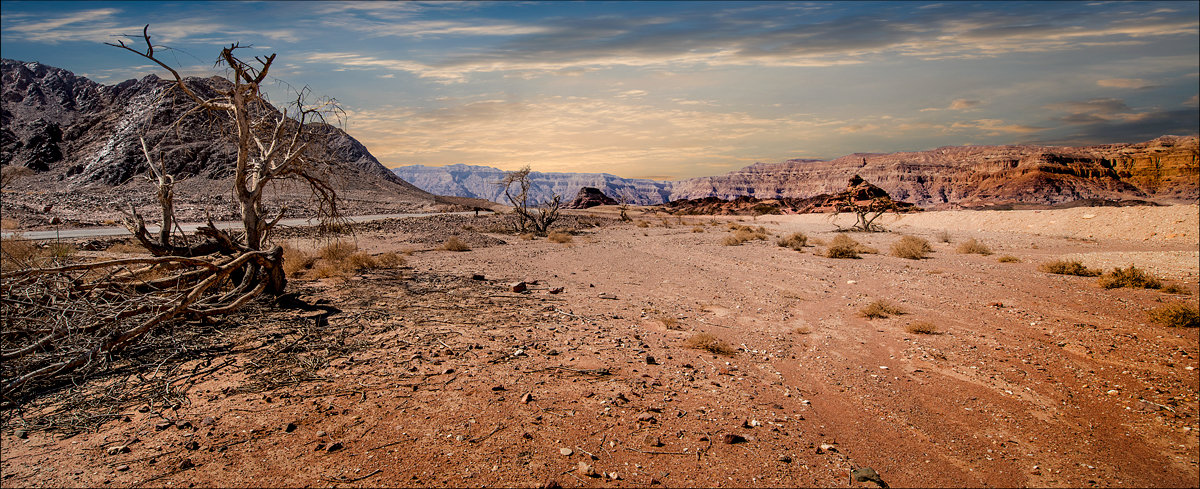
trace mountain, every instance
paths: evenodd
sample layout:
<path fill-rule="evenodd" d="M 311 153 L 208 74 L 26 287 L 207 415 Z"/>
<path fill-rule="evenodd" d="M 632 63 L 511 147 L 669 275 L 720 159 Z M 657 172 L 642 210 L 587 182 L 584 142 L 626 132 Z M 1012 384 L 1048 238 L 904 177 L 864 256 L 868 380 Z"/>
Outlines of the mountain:
<path fill-rule="evenodd" d="M 619 196 L 623 192 L 638 192 L 629 199 L 632 203 L 651 204 L 683 199 L 755 197 L 762 199 L 805 199 L 841 191 L 850 177 L 856 174 L 882 188 L 895 199 L 930 208 L 971 207 L 1001 204 L 1057 204 L 1084 199 L 1126 200 L 1131 199 L 1150 199 L 1162 202 L 1195 202 L 1200 196 L 1200 179 L 1198 137 L 1164 136 L 1147 142 L 1078 147 L 1020 145 L 982 146 L 949 146 L 926 151 L 873 154 L 856 153 L 831 160 L 796 159 L 775 163 L 758 163 L 723 175 L 674 181 L 629 180 L 606 174 L 558 173 L 531 173 L 539 201 L 548 199 L 550 191 L 564 196 L 573 195 L 582 187 L 597 187 L 610 196 Z M 503 177 L 503 172 L 491 167 L 453 165 L 439 168 L 413 166 L 394 169 L 397 174 L 428 191 L 441 194 L 470 196 L 492 200 L 501 197 L 494 183 Z"/>
<path fill-rule="evenodd" d="M 529 179 L 531 183 L 529 196 L 532 203 L 547 202 L 556 194 L 564 198 L 575 195 L 584 187 L 597 188 L 606 195 L 619 200 L 626 195 L 630 203 L 641 205 L 654 205 L 669 201 L 671 183 L 646 179 L 628 179 L 605 173 L 582 173 L 530 172 Z M 478 198 L 507 204 L 503 191 L 497 184 L 504 178 L 506 171 L 490 167 L 455 164 L 439 167 L 432 167 L 421 165 L 404 166 L 392 170 L 399 177 L 430 193 L 441 195 Z"/>
<path fill-rule="evenodd" d="M 2 59 L 0 65 L 3 86 L 0 101 L 0 164 L 30 167 L 36 174 L 20 180 L 5 196 L 5 213 L 40 208 L 36 199 L 47 200 L 63 212 L 112 212 L 113 200 L 131 200 L 137 206 L 153 201 L 153 194 L 143 194 L 147 184 L 139 177 L 149 171 L 139 140 L 144 137 L 154 157 L 163 159 L 169 173 L 176 175 L 177 206 L 183 219 L 201 217 L 208 211 L 218 218 L 234 212 L 232 199 L 227 197 L 237 152 L 226 121 L 201 113 L 181 117 L 193 106 L 183 93 L 172 89 L 173 83 L 151 75 L 113 85 L 102 85 L 62 69 L 37 63 Z M 432 206 L 436 198 L 392 174 L 360 143 L 337 127 L 318 124 L 312 128 L 325 136 L 332 169 L 331 178 L 349 210 L 366 212 L 415 209 Z M 308 190 L 301 185 L 279 185 L 266 204 L 303 208 Z M 201 78 L 188 77 L 184 82 L 201 97 L 211 97 L 230 82 L 221 77 Z M 265 115 L 279 115 L 279 111 L 269 104 L 261 109 Z"/>

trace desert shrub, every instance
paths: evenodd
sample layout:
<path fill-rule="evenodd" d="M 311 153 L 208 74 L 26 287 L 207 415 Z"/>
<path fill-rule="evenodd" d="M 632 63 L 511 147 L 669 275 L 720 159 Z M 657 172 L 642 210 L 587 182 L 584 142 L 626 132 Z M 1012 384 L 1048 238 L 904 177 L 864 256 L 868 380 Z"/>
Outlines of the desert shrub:
<path fill-rule="evenodd" d="M 948 244 L 952 242 L 952 235 L 948 231 L 944 230 L 936 234 L 936 239 L 941 242 Z"/>
<path fill-rule="evenodd" d="M 727 236 L 722 240 L 722 244 L 728 246 L 736 246 L 748 241 L 757 240 L 767 240 L 767 235 L 764 228 L 755 229 L 745 226 L 738 226 L 731 235 Z"/>
<path fill-rule="evenodd" d="M 734 235 L 729 235 L 722 238 L 721 244 L 725 246 L 736 246 L 741 244 L 745 242 Z"/>
<path fill-rule="evenodd" d="M 811 328 L 807 326 L 801 326 L 793 329 L 793 333 L 802 335 L 806 335 L 812 332 Z"/>
<path fill-rule="evenodd" d="M 525 240 L 535 240 L 536 238 L 536 234 L 534 233 L 524 233 L 519 236 L 520 239 Z"/>
<path fill-rule="evenodd" d="M 936 334 L 940 334 L 936 325 L 928 321 L 919 321 L 908 325 L 906 329 L 909 333 L 918 334 L 927 334 L 931 335 Z"/>
<path fill-rule="evenodd" d="M 850 259 L 859 258 L 861 244 L 848 236 L 843 234 L 839 234 L 830 242 L 825 252 L 825 256 L 831 258 L 841 258 Z"/>
<path fill-rule="evenodd" d="M 72 244 L 57 242 L 55 243 L 50 243 L 46 249 L 47 254 L 50 258 L 61 261 L 74 256 L 77 250 Z"/>
<path fill-rule="evenodd" d="M 1200 310 L 1195 306 L 1182 302 L 1175 302 L 1152 310 L 1147 313 L 1150 320 L 1163 326 L 1170 327 L 1174 327 L 1193 328 L 1200 327 Z"/>
<path fill-rule="evenodd" d="M 297 277 L 313 267 L 317 259 L 316 255 L 305 252 L 288 243 L 281 243 L 281 247 L 283 251 L 283 265 L 284 273 L 290 277 Z"/>
<path fill-rule="evenodd" d="M 461 252 L 470 251 L 471 249 L 468 245 L 460 240 L 455 236 L 451 236 L 442 245 L 441 249 L 449 251 Z"/>
<path fill-rule="evenodd" d="M 1088 268 L 1078 261 L 1070 260 L 1059 260 L 1043 263 L 1038 266 L 1038 270 L 1047 273 L 1091 277 L 1101 275 L 1101 271 Z"/>
<path fill-rule="evenodd" d="M 684 329 L 681 322 L 677 318 L 668 316 L 661 316 L 656 319 L 663 324 L 666 329 L 671 330 L 682 330 Z"/>
<path fill-rule="evenodd" d="M 990 255 L 993 253 L 991 249 L 983 243 L 973 238 L 960 244 L 957 249 L 957 252 L 961 254 L 971 254 Z"/>
<path fill-rule="evenodd" d="M 364 252 L 359 251 L 347 256 L 343 261 L 345 265 L 344 266 L 348 271 L 355 272 L 368 269 L 378 268 L 378 263 L 374 257 Z"/>
<path fill-rule="evenodd" d="M 891 250 L 891 254 L 897 257 L 916 260 L 925 258 L 927 254 L 933 251 L 932 248 L 927 240 L 913 236 L 904 236 L 892 245 Z"/>
<path fill-rule="evenodd" d="M 640 228 L 645 228 L 649 227 L 649 223 L 645 221 L 639 220 L 636 222 L 636 226 Z"/>
<path fill-rule="evenodd" d="M 19 226 L 19 221 L 9 218 L 0 218 L 0 228 L 5 229 L 17 229 Z"/>
<path fill-rule="evenodd" d="M 319 252 L 320 258 L 331 262 L 343 260 L 356 251 L 357 247 L 355 244 L 344 241 L 336 241 L 323 246 Z"/>
<path fill-rule="evenodd" d="M 35 243 L 25 239 L 21 234 L 17 233 L 8 238 L 0 240 L 0 264 L 5 269 L 25 268 L 26 267 L 34 266 L 38 255 L 38 249 Z"/>
<path fill-rule="evenodd" d="M 701 225 L 698 225 L 694 227 L 693 226 L 692 231 L 694 233 L 704 233 L 706 232 L 705 228 Z"/>
<path fill-rule="evenodd" d="M 556 243 L 570 243 L 573 239 L 571 235 L 565 232 L 559 232 L 557 231 L 549 233 L 547 237 L 549 241 Z"/>
<path fill-rule="evenodd" d="M 861 316 L 869 319 L 880 318 L 886 318 L 892 315 L 901 315 L 907 312 L 895 305 L 883 300 L 876 300 L 860 310 L 859 312 Z"/>
<path fill-rule="evenodd" d="M 399 253 L 393 252 L 387 252 L 380 254 L 377 258 L 378 266 L 384 268 L 398 268 L 406 265 L 406 261 Z"/>
<path fill-rule="evenodd" d="M 1165 293 L 1171 294 L 1190 295 L 1190 291 L 1187 289 L 1177 284 L 1172 283 L 1168 283 L 1159 290 Z"/>
<path fill-rule="evenodd" d="M 777 241 L 777 246 L 790 248 L 798 251 L 807 245 L 808 240 L 807 236 L 800 232 L 796 232 L 782 238 Z"/>
<path fill-rule="evenodd" d="M 685 345 L 690 348 L 698 349 L 708 351 L 715 354 L 730 356 L 736 354 L 736 349 L 727 343 L 720 340 L 710 333 L 701 332 L 692 336 L 686 340 Z"/>
<path fill-rule="evenodd" d="M 1018 258 L 1011 255 L 1005 255 L 998 258 L 997 261 L 1001 263 L 1017 263 L 1022 261 Z"/>
<path fill-rule="evenodd" d="M 1163 285 L 1161 280 L 1131 265 L 1127 268 L 1116 268 L 1100 277 L 1098 281 L 1099 285 L 1105 289 L 1124 288 L 1137 288 L 1160 289 Z"/>

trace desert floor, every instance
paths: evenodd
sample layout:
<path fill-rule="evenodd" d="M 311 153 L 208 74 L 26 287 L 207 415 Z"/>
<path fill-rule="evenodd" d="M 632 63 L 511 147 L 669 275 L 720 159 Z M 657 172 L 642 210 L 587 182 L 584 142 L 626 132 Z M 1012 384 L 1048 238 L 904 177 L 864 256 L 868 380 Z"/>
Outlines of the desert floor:
<path fill-rule="evenodd" d="M 356 244 L 369 253 L 408 251 L 406 266 L 318 280 L 292 280 L 297 307 L 257 306 L 212 328 L 227 347 L 175 365 L 167 386 L 186 396 L 182 402 L 129 404 L 94 429 L 67 437 L 56 431 L 16 432 L 46 404 L 8 418 L 2 438 L 3 486 L 585 486 L 589 487 L 790 486 L 877 487 L 850 479 L 851 469 L 870 466 L 891 486 L 1082 487 L 1197 486 L 1200 482 L 1200 346 L 1197 329 L 1168 329 L 1148 321 L 1147 310 L 1175 300 L 1196 303 L 1200 261 L 1200 210 L 1195 205 L 1038 211 L 946 211 L 880 218 L 891 232 L 851 234 L 880 252 L 849 260 L 819 257 L 820 244 L 797 251 L 775 245 L 775 237 L 799 231 L 827 243 L 850 216 L 685 217 L 642 215 L 632 222 L 579 227 L 568 244 L 487 232 L 495 217 L 448 216 L 431 225 L 404 219 L 361 229 Z M 1098 287 L 1094 278 L 1043 274 L 1036 265 L 1057 258 L 1078 259 L 1093 267 L 1137 265 L 1188 289 L 1189 295 Z M 924 261 L 888 256 L 889 247 L 904 233 L 929 239 L 935 251 Z M 730 221 L 765 229 L 775 236 L 734 246 L 721 245 Z M 687 340 L 704 331 L 737 348 L 729 357 L 687 347 Z M 858 310 L 880 298 L 900 306 L 906 313 L 882 319 L 864 319 Z M 958 254 L 954 248 L 973 237 L 990 246 L 994 255 Z M 474 249 L 463 252 L 438 250 L 437 241 L 457 233 Z M 907 326 L 930 322 L 941 334 L 913 334 Z M 294 238 L 296 246 L 320 247 L 314 239 Z M 524 281 L 528 290 L 515 292 L 511 284 Z M 1003 254 L 1021 261 L 1001 264 Z"/>

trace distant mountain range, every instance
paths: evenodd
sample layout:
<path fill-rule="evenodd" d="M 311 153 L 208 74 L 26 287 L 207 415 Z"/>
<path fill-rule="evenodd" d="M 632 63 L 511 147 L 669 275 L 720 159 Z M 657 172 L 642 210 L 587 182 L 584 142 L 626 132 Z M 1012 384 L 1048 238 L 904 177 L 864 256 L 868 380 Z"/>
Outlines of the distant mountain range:
<path fill-rule="evenodd" d="M 1055 204 L 1083 199 L 1148 199 L 1163 202 L 1196 202 L 1200 195 L 1199 153 L 1197 136 L 1164 136 L 1147 142 L 1076 147 L 1018 145 L 984 146 L 950 146 L 927 151 L 880 154 L 853 154 L 830 160 L 795 159 L 776 163 L 758 163 L 724 175 L 669 181 L 628 179 L 602 173 L 531 172 L 531 198 L 539 202 L 548 201 L 555 193 L 569 199 L 583 187 L 596 187 L 609 196 L 638 204 L 657 204 L 680 199 L 755 197 L 763 199 L 790 198 L 802 199 L 841 191 L 850 177 L 856 174 L 887 191 L 894 198 L 930 208 L 945 208 L 1006 203 Z M 398 176 L 433 194 L 481 198 L 503 203 L 503 194 L 496 184 L 505 174 L 497 168 L 457 164 L 441 167 L 415 165 L 392 169 Z"/>

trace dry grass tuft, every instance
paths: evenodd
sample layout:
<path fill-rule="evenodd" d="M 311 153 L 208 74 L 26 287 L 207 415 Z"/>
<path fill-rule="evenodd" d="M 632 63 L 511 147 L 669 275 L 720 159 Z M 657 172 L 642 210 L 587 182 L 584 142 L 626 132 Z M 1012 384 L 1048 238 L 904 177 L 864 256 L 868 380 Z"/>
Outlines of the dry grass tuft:
<path fill-rule="evenodd" d="M 792 333 L 803 335 L 811 334 L 812 331 L 810 327 L 806 326 L 801 326 L 793 329 Z"/>
<path fill-rule="evenodd" d="M 903 309 L 889 302 L 881 300 L 876 300 L 860 310 L 859 314 L 867 319 L 886 318 L 892 315 L 901 315 L 907 313 Z"/>
<path fill-rule="evenodd" d="M 1038 270 L 1046 273 L 1091 277 L 1097 276 L 1101 275 L 1102 271 L 1087 268 L 1081 262 L 1072 260 L 1060 260 L 1042 263 L 1038 266 Z"/>
<path fill-rule="evenodd" d="M 297 248 L 290 243 L 282 243 L 280 245 L 283 251 L 283 265 L 284 273 L 289 277 L 300 277 L 314 266 L 318 258 L 316 255 L 307 253 Z"/>
<path fill-rule="evenodd" d="M 661 316 L 656 318 L 656 320 L 662 323 L 668 330 L 673 330 L 678 331 L 684 329 L 682 324 L 680 320 L 674 317 L 666 316 Z"/>
<path fill-rule="evenodd" d="M 471 249 L 468 245 L 460 240 L 456 236 L 452 236 L 446 240 L 441 247 L 441 249 L 449 251 L 460 252 L 470 251 Z"/>
<path fill-rule="evenodd" d="M 331 262 L 340 261 L 345 259 L 357 250 L 357 246 L 352 243 L 344 241 L 336 241 L 326 245 L 318 252 L 321 259 Z"/>
<path fill-rule="evenodd" d="M 1100 277 L 1097 284 L 1106 289 L 1123 288 L 1136 288 L 1159 289 L 1164 286 L 1161 280 L 1131 265 L 1127 268 L 1116 268 Z"/>
<path fill-rule="evenodd" d="M 520 239 L 528 241 L 535 240 L 537 236 L 536 235 L 535 233 L 524 233 L 519 236 Z"/>
<path fill-rule="evenodd" d="M 16 269 L 34 266 L 39 253 L 38 247 L 33 241 L 26 240 L 21 234 L 17 233 L 8 238 L 0 240 L 0 266 L 4 269 Z"/>
<path fill-rule="evenodd" d="M 973 238 L 972 238 L 967 241 L 960 244 L 957 249 L 957 252 L 961 254 L 978 254 L 986 256 L 993 253 L 991 249 L 983 243 Z"/>
<path fill-rule="evenodd" d="M 712 353 L 727 356 L 732 356 L 736 353 L 736 349 L 727 343 L 720 340 L 710 333 L 701 332 L 692 336 L 686 340 L 685 345 L 690 348 L 698 349 L 708 351 Z"/>
<path fill-rule="evenodd" d="M 786 237 L 780 238 L 777 242 L 777 246 L 790 248 L 799 251 L 808 244 L 808 237 L 802 233 L 797 232 L 791 234 Z"/>
<path fill-rule="evenodd" d="M 1195 328 L 1200 326 L 1200 309 L 1193 305 L 1182 302 L 1175 302 L 1152 310 L 1147 313 L 1150 320 L 1163 326 L 1168 327 Z"/>
<path fill-rule="evenodd" d="M 391 269 L 403 267 L 407 264 L 406 260 L 398 253 L 391 251 L 380 254 L 377 258 L 378 266 L 382 268 L 387 268 Z"/>
<path fill-rule="evenodd" d="M 704 233 L 706 232 L 705 228 L 701 225 L 698 225 L 694 227 L 693 226 L 692 231 L 694 233 Z"/>
<path fill-rule="evenodd" d="M 768 236 L 764 228 L 753 229 L 747 226 L 731 225 L 732 234 L 722 239 L 722 244 L 726 246 L 736 246 L 748 241 L 757 240 L 766 240 Z"/>
<path fill-rule="evenodd" d="M 941 334 L 936 326 L 932 323 L 928 321 L 919 321 L 908 325 L 906 329 L 909 333 L 918 334 L 923 334 L 932 335 Z"/>
<path fill-rule="evenodd" d="M 1018 258 L 1011 255 L 1005 255 L 998 258 L 997 261 L 1001 263 L 1018 263 L 1022 261 Z"/>
<path fill-rule="evenodd" d="M 830 242 L 825 252 L 825 256 L 831 258 L 836 258 L 855 259 L 860 258 L 860 253 L 877 253 L 877 250 L 863 245 L 852 238 L 844 234 L 837 234 Z"/>
<path fill-rule="evenodd" d="M 952 242 L 952 235 L 948 231 L 944 230 L 936 234 L 936 239 L 941 242 L 948 244 Z"/>
<path fill-rule="evenodd" d="M 1172 283 L 1168 283 L 1161 288 L 1160 291 L 1166 293 L 1171 294 L 1186 295 L 1190 295 L 1190 291 L 1184 287 L 1177 284 Z"/>
<path fill-rule="evenodd" d="M 639 220 L 637 221 L 636 222 L 636 226 L 640 228 L 645 228 L 649 227 L 649 223 L 645 221 Z"/>
<path fill-rule="evenodd" d="M 16 229 L 20 227 L 19 221 L 9 218 L 0 218 L 0 229 Z"/>
<path fill-rule="evenodd" d="M 904 236 L 892 245 L 891 250 L 892 255 L 897 257 L 915 260 L 923 259 L 933 250 L 928 241 L 924 239 L 913 236 Z"/>
<path fill-rule="evenodd" d="M 573 237 L 569 233 L 556 231 L 549 233 L 547 237 L 549 241 L 556 243 L 570 243 L 573 241 Z"/>

